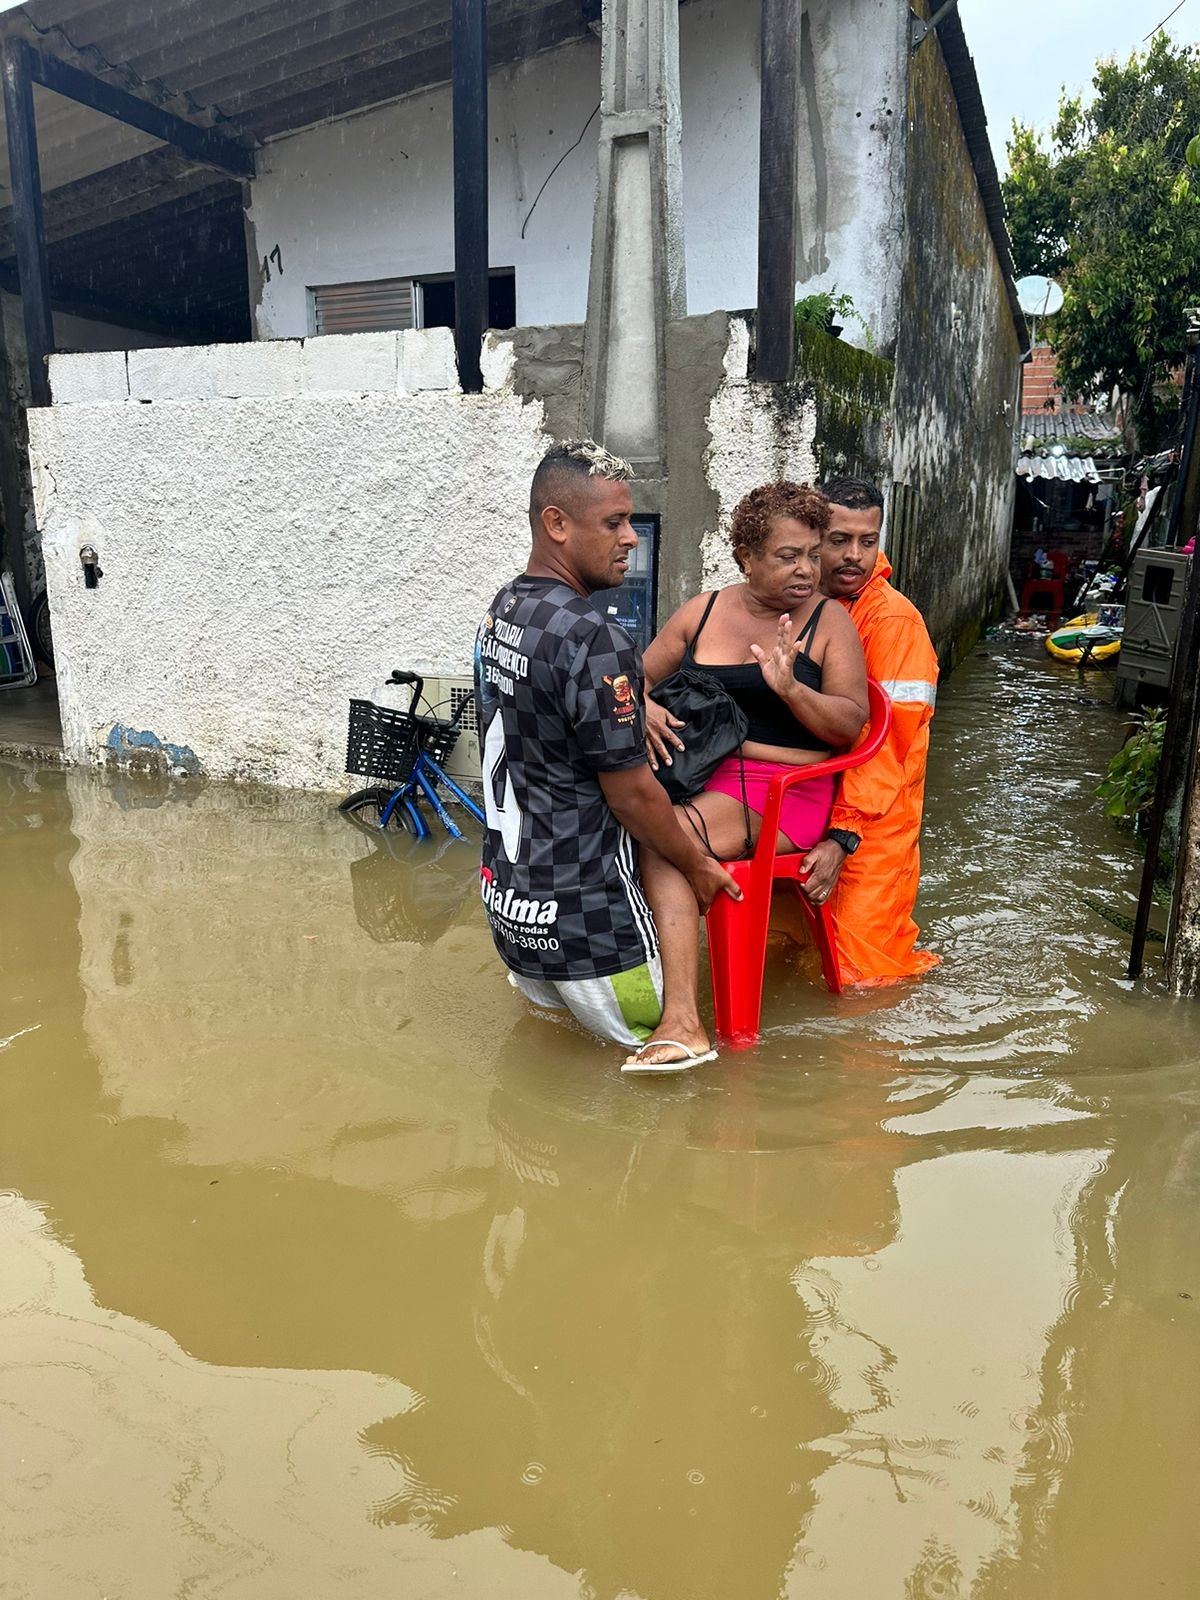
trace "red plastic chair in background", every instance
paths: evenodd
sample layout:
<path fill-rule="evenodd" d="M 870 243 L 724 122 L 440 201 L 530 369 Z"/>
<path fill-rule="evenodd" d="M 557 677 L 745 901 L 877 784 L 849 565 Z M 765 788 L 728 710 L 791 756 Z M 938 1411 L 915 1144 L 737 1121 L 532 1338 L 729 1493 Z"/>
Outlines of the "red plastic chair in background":
<path fill-rule="evenodd" d="M 725 894 L 718 895 L 706 916 L 716 1031 L 733 1049 L 750 1048 L 759 1038 L 765 963 L 773 885 L 783 881 L 795 895 L 806 917 L 820 955 L 826 985 L 834 995 L 843 991 L 834 935 L 834 920 L 828 905 L 814 905 L 800 887 L 808 876 L 801 871 L 802 853 L 776 854 L 783 795 L 797 784 L 862 765 L 880 750 L 892 721 L 891 702 L 880 684 L 868 679 L 869 721 L 858 745 L 848 753 L 805 767 L 783 769 L 770 783 L 758 842 L 751 859 L 723 863 L 742 889 L 744 898 L 738 903 Z"/>
<path fill-rule="evenodd" d="M 1065 583 L 1072 559 L 1068 551 L 1056 550 L 1047 553 L 1047 560 L 1053 571 L 1053 577 L 1034 575 L 1027 579 L 1022 588 L 1019 607 L 1022 612 L 1040 612 L 1050 615 L 1061 615 L 1065 609 Z"/>

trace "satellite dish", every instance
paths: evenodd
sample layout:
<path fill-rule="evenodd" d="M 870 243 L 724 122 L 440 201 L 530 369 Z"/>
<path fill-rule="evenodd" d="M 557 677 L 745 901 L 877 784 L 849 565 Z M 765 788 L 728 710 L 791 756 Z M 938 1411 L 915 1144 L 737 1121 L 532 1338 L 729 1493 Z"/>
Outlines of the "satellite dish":
<path fill-rule="evenodd" d="M 1042 276 L 1030 275 L 1017 281 L 1016 286 L 1019 304 L 1023 312 L 1030 316 L 1041 317 L 1052 315 L 1060 309 L 1063 303 L 1063 290 L 1054 280 Z"/>

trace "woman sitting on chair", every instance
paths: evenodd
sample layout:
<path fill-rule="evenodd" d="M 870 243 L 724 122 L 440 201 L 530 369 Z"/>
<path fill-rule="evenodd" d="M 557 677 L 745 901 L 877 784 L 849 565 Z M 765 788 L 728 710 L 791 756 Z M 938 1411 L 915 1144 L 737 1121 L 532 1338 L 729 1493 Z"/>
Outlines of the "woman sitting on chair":
<path fill-rule="evenodd" d="M 781 481 L 755 489 L 739 502 L 732 518 L 731 543 L 744 581 L 689 600 L 673 615 L 645 652 L 647 754 L 655 770 L 686 744 L 687 730 L 653 701 L 653 687 L 682 666 L 709 675 L 724 687 L 749 718 L 748 736 L 741 749 L 718 767 L 700 794 L 677 809 L 716 860 L 738 859 L 753 852 L 771 778 L 781 769 L 816 763 L 853 743 L 868 719 L 866 671 L 859 635 L 845 609 L 821 597 L 819 548 L 831 514 L 823 494 L 805 485 Z M 663 1019 L 648 1043 L 626 1063 L 626 1071 L 681 1071 L 707 1055 L 709 1042 L 698 1018 L 699 911 L 686 879 L 665 860 L 643 847 L 640 870 L 661 940 L 664 987 Z M 779 853 L 805 851 L 825 836 L 834 795 L 833 776 L 794 786 L 785 796 L 780 820 Z"/>

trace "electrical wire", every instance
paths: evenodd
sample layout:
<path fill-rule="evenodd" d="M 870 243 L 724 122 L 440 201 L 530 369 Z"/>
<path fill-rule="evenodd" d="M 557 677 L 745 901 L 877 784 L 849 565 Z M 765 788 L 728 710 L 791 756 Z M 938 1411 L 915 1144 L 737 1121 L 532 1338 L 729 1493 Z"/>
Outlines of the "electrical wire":
<path fill-rule="evenodd" d="M 582 142 L 593 121 L 602 107 L 598 102 L 588 118 L 578 138 L 563 154 L 551 169 L 541 186 L 525 218 L 520 231 L 520 238 L 524 240 L 527 226 L 539 201 L 556 172 L 567 158 Z"/>
<path fill-rule="evenodd" d="M 1186 2 L 1186 0 L 1178 0 L 1178 2 L 1163 20 L 1143 38 L 1141 42 L 1145 43 L 1161 30 L 1182 7 Z"/>

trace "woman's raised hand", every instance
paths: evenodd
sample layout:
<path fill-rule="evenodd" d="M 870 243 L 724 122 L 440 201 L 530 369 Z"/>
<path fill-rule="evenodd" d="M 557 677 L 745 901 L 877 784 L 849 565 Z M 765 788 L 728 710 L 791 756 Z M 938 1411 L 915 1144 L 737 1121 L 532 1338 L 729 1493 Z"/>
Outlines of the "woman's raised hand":
<path fill-rule="evenodd" d="M 750 651 L 760 666 L 766 683 L 780 698 L 789 699 L 795 683 L 794 664 L 801 645 L 793 640 L 794 627 L 790 616 L 785 613 L 780 618 L 773 648 L 769 653 L 753 642 L 750 646 Z"/>

